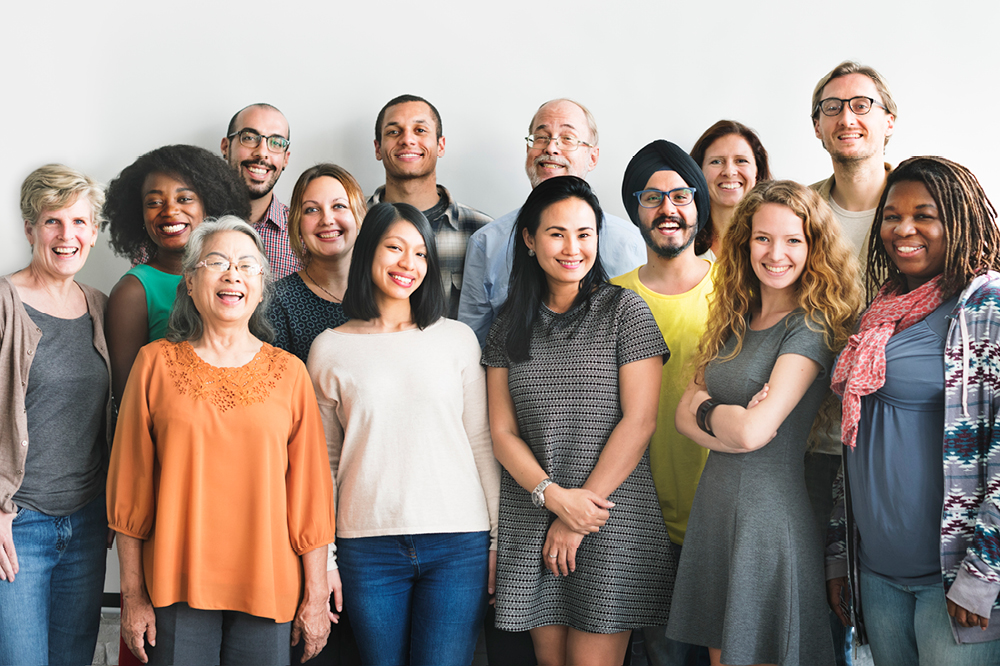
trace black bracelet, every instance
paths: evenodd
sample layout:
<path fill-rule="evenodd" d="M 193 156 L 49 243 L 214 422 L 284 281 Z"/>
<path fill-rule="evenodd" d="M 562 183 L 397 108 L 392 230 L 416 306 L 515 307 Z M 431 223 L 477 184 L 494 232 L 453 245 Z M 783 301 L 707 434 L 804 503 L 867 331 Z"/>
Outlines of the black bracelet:
<path fill-rule="evenodd" d="M 696 414 L 696 421 L 699 428 L 711 436 L 715 436 L 713 431 L 708 424 L 707 421 L 708 416 L 712 410 L 720 404 L 712 399 L 710 398 L 702 402 L 698 408 Z"/>

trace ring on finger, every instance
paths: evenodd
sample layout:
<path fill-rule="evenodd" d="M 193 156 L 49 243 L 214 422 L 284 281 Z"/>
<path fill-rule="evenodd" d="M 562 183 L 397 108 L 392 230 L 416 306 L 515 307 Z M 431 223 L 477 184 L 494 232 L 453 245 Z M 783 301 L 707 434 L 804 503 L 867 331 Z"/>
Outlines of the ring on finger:
<path fill-rule="evenodd" d="M 557 554 L 550 554 L 547 556 L 551 559 L 555 559 L 557 558 Z"/>

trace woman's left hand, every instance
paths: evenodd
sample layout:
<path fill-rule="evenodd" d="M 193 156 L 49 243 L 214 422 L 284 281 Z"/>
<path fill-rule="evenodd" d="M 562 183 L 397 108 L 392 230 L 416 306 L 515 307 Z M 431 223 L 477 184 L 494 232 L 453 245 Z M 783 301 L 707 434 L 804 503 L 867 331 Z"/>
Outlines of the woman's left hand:
<path fill-rule="evenodd" d="M 556 577 L 561 574 L 566 576 L 575 571 L 575 554 L 585 535 L 572 531 L 561 519 L 556 518 L 550 526 L 542 551 L 543 563 Z"/>
<path fill-rule="evenodd" d="M 342 586 L 339 569 L 334 569 L 327 572 L 327 576 L 329 591 L 333 598 L 333 608 L 328 608 L 330 621 L 333 623 L 339 623 L 339 614 L 343 609 L 343 599 Z"/>
<path fill-rule="evenodd" d="M 949 599 L 948 598 L 947 603 L 948 613 L 957 621 L 960 626 L 967 627 L 974 627 L 979 626 L 982 630 L 986 630 L 989 624 L 989 617 L 980 616 L 971 612 Z"/>
<path fill-rule="evenodd" d="M 292 645 L 297 645 L 301 638 L 305 643 L 302 661 L 303 663 L 316 656 L 325 647 L 330 631 L 330 613 L 329 596 L 319 596 L 311 597 L 307 594 L 299 607 L 292 625 L 291 633 Z"/>

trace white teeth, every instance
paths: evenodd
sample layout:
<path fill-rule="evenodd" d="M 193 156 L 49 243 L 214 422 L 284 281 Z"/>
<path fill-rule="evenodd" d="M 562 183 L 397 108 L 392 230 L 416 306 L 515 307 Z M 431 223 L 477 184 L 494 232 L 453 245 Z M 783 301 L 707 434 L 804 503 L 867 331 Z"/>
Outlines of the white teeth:
<path fill-rule="evenodd" d="M 565 267 L 570 268 L 574 268 L 580 265 L 582 261 L 576 260 L 578 261 L 559 261 L 559 263 Z"/>
<path fill-rule="evenodd" d="M 225 297 L 226 296 L 230 296 L 243 297 L 243 294 L 238 292 L 226 291 L 222 291 L 217 293 L 219 294 L 217 295 Z"/>
<path fill-rule="evenodd" d="M 897 246 L 895 251 L 899 254 L 911 254 L 916 252 L 920 250 L 922 246 Z"/>
<path fill-rule="evenodd" d="M 668 230 L 675 230 L 680 228 L 679 224 L 675 222 L 664 222 L 657 226 L 657 229 Z"/>
<path fill-rule="evenodd" d="M 160 228 L 164 233 L 171 234 L 178 233 L 184 229 L 185 225 L 183 224 L 175 224 L 171 225 L 165 225 Z"/>
<path fill-rule="evenodd" d="M 327 240 L 337 238 L 341 236 L 343 232 L 338 230 L 334 230 L 336 231 L 323 232 L 317 235 L 322 239 Z"/>
<path fill-rule="evenodd" d="M 738 183 L 725 183 L 718 185 L 719 189 L 728 190 L 735 190 L 740 188 L 742 186 Z"/>
<path fill-rule="evenodd" d="M 858 133 L 854 133 L 852 134 L 844 134 L 839 136 L 840 139 L 860 139 L 862 134 Z"/>
<path fill-rule="evenodd" d="M 392 278 L 398 282 L 402 283 L 403 285 L 408 286 L 413 283 L 414 279 L 405 277 L 400 275 L 391 275 Z"/>
<path fill-rule="evenodd" d="M 74 255 L 78 252 L 78 248 L 68 248 L 61 247 L 57 248 L 53 248 L 54 252 L 60 255 L 66 256 L 70 256 Z"/>
<path fill-rule="evenodd" d="M 247 167 L 250 172 L 258 175 L 262 175 L 267 173 L 267 169 L 261 167 L 251 166 Z"/>
<path fill-rule="evenodd" d="M 765 265 L 765 269 L 770 273 L 778 275 L 783 274 L 789 270 L 790 270 L 791 266 L 776 267 Z"/>

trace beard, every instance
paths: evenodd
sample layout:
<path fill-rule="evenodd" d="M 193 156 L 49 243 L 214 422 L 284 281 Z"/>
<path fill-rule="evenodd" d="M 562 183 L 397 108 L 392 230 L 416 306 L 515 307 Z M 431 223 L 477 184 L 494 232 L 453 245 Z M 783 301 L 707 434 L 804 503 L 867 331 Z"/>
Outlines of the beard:
<path fill-rule="evenodd" d="M 281 174 L 281 170 L 261 160 L 246 160 L 240 163 L 240 167 L 259 166 L 271 169 L 271 173 L 267 180 L 261 182 L 244 180 L 250 199 L 255 200 L 262 198 L 270 194 L 277 182 Z"/>
<path fill-rule="evenodd" d="M 662 258 L 673 259 L 679 256 L 693 244 L 697 234 L 696 228 L 689 225 L 682 219 L 678 217 L 670 218 L 666 216 L 660 216 L 654 220 L 650 227 L 639 224 L 641 234 L 647 246 Z M 679 230 L 687 234 L 683 243 L 678 246 L 669 245 L 665 246 L 660 244 L 653 230 L 668 219 L 679 224 Z"/>

